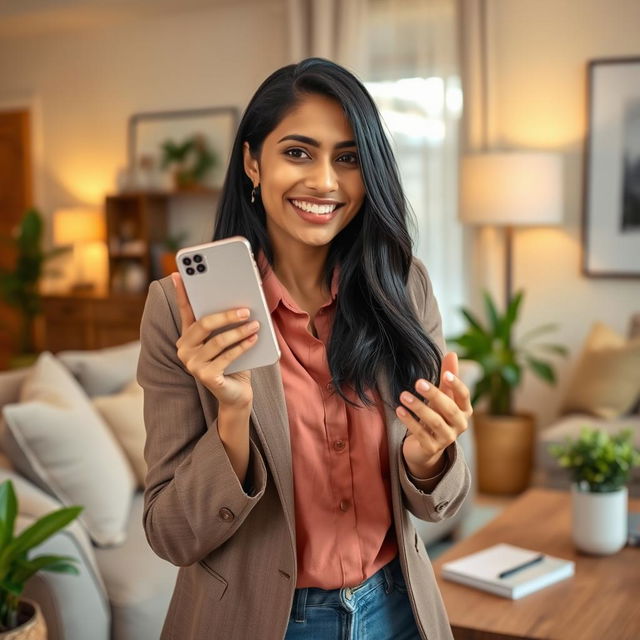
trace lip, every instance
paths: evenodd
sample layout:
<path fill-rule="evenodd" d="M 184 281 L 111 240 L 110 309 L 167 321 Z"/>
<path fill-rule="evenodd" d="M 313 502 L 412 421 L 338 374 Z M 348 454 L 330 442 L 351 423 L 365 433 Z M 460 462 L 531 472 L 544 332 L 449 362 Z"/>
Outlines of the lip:
<path fill-rule="evenodd" d="M 312 224 L 321 225 L 331 222 L 338 214 L 342 207 L 342 203 L 330 214 L 319 215 L 303 211 L 296 206 L 289 199 L 289 204 L 298 216 L 302 219 Z M 325 202 L 324 204 L 333 204 L 333 202 Z M 303 200 L 300 198 L 295 198 L 298 200 Z M 316 204 L 322 204 L 319 202 Z"/>

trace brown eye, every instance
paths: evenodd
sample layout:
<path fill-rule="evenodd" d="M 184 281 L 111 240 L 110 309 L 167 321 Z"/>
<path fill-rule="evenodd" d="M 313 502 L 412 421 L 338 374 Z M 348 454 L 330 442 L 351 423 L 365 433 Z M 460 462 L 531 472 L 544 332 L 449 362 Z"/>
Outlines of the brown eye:
<path fill-rule="evenodd" d="M 341 155 L 339 159 L 347 158 L 347 164 L 357 164 L 359 160 L 357 154 L 351 153 Z"/>
<path fill-rule="evenodd" d="M 288 149 L 283 153 L 289 157 L 297 159 L 301 159 L 301 156 L 297 155 L 289 155 L 292 154 L 299 154 L 297 153 L 308 155 L 305 150 L 298 148 L 291 148 L 293 149 Z"/>

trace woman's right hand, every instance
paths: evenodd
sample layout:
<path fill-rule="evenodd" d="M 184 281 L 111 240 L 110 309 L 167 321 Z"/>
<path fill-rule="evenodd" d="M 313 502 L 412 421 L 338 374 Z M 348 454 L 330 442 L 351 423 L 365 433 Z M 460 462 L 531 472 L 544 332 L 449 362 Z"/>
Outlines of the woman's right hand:
<path fill-rule="evenodd" d="M 240 326 L 219 333 L 211 338 L 210 333 L 223 327 L 244 321 L 249 313 L 243 318 L 238 315 L 238 308 L 205 316 L 196 322 L 180 273 L 174 272 L 171 277 L 176 289 L 176 295 L 181 321 L 181 335 L 176 344 L 178 357 L 188 371 L 216 397 L 220 405 L 230 408 L 246 409 L 251 407 L 253 399 L 250 370 L 241 371 L 228 375 L 223 374 L 226 367 L 257 343 L 258 322 L 245 322 Z"/>

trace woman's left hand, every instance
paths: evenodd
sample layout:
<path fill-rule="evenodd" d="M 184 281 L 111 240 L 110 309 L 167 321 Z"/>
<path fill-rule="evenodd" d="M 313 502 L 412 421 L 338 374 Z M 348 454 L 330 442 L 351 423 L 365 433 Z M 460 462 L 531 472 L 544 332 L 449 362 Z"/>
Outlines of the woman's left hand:
<path fill-rule="evenodd" d="M 415 477 L 425 479 L 438 474 L 446 464 L 445 450 L 468 426 L 468 418 L 473 414 L 469 390 L 458 377 L 458 361 L 456 352 L 448 352 L 442 359 L 440 386 L 436 387 L 421 378 L 415 384 L 416 394 L 406 391 L 402 393 L 400 398 L 403 406 L 396 407 L 396 415 L 410 432 L 403 444 L 403 454 L 410 471 Z M 426 402 L 421 401 L 420 396 L 424 397 Z M 413 418 L 411 411 L 419 419 Z"/>

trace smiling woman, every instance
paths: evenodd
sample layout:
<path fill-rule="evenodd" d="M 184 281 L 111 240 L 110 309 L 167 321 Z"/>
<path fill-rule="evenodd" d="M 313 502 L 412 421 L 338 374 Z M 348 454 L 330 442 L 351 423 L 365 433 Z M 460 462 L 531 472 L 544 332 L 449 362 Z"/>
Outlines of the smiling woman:
<path fill-rule="evenodd" d="M 456 514 L 470 488 L 470 474 L 457 441 L 471 414 L 468 388 L 458 379 L 455 353 L 445 353 L 440 315 L 425 266 L 413 256 L 407 221 L 408 213 L 394 158 L 373 101 L 358 78 L 329 60 L 310 58 L 277 70 L 263 82 L 247 106 L 237 131 L 218 209 L 214 241 L 240 235 L 250 240 L 282 356 L 276 365 L 224 375 L 226 363 L 256 343 L 255 329 L 236 309 L 195 320 L 179 274 L 152 284 L 141 328 L 141 351 L 138 378 L 145 391 L 146 457 L 147 466 L 144 524 L 149 542 L 159 555 L 182 567 L 161 638 L 198 640 L 212 637 L 283 639 L 452 640 L 451 631 L 428 557 L 405 511 L 432 523 Z"/>

